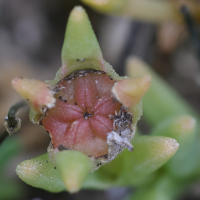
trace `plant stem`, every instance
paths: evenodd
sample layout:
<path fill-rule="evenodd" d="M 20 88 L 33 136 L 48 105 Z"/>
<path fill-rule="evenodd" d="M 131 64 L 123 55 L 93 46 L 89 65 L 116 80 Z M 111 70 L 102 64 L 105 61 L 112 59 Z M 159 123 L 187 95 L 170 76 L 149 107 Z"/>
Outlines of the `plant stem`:
<path fill-rule="evenodd" d="M 26 105 L 27 105 L 24 101 L 20 101 L 22 102 L 19 102 L 14 105 L 9 109 L 8 116 L 8 123 L 9 127 L 15 127 L 17 124 L 17 120 L 16 122 L 15 116 L 18 110 Z"/>
<path fill-rule="evenodd" d="M 9 109 L 8 116 L 8 126 L 10 127 L 14 127 L 18 124 L 17 123 L 15 116 L 18 110 L 26 105 L 27 105 L 24 101 L 20 101 L 22 102 L 19 102 L 14 105 Z M 8 135 L 9 137 L 9 133 L 5 130 L 4 131 L 0 136 L 0 146 L 7 137 Z"/>

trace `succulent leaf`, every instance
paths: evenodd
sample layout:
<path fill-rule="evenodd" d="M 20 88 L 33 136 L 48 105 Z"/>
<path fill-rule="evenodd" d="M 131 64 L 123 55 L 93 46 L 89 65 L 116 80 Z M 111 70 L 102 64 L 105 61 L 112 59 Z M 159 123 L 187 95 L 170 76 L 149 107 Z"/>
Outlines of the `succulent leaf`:
<path fill-rule="evenodd" d="M 173 138 L 177 140 L 181 146 L 184 145 L 184 147 L 190 145 L 191 145 L 191 143 L 194 139 L 195 128 L 196 124 L 196 119 L 190 116 L 186 115 L 182 115 L 178 116 L 173 116 L 168 118 L 162 122 L 157 125 L 151 132 L 150 134 L 156 136 L 162 136 L 169 137 Z"/>
<path fill-rule="evenodd" d="M 162 175 L 159 179 L 152 183 L 151 181 L 147 186 L 139 188 L 133 195 L 126 199 L 127 200 L 146 200 L 144 199 L 153 200 L 169 200 L 176 199 L 179 192 L 183 189 L 182 185 L 179 184 L 179 185 L 170 177 L 166 175 Z"/>
<path fill-rule="evenodd" d="M 170 158 L 174 156 L 179 146 L 176 140 L 168 137 L 154 136 L 137 136 L 132 142 L 135 150 L 131 153 L 126 150 L 114 160 L 97 171 L 97 173 L 105 174 L 109 177 L 110 176 L 116 184 L 121 185 L 137 185 L 142 183 L 148 176 L 166 163 Z"/>
<path fill-rule="evenodd" d="M 161 122 L 165 119 L 170 116 L 177 115 L 183 115 L 187 114 L 196 118 L 198 118 L 198 114 L 190 107 L 188 105 L 169 85 L 156 74 L 152 71 L 148 65 L 138 58 L 136 57 L 131 57 L 128 61 L 126 71 L 130 78 L 147 74 L 151 74 L 152 78 L 152 83 L 148 91 L 144 97 L 143 100 L 144 116 L 151 125 L 156 125 L 160 122 Z"/>
<path fill-rule="evenodd" d="M 135 150 L 132 154 L 128 152 L 127 153 L 124 160 L 125 164 L 121 177 L 125 183 L 133 184 L 137 184 L 148 175 L 150 174 L 159 168 L 167 162 L 170 158 L 174 156 L 174 155 L 178 149 L 179 145 L 175 139 L 170 138 L 166 137 L 154 136 L 140 136 L 142 137 L 137 137 L 133 142 L 133 143 Z M 132 177 L 132 180 L 129 178 Z"/>

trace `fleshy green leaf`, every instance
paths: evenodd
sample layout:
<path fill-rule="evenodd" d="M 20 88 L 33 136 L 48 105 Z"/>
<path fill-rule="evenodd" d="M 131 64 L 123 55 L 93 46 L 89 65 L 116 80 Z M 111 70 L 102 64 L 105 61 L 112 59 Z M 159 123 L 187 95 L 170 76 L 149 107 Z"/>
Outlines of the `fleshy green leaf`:
<path fill-rule="evenodd" d="M 126 150 L 114 160 L 109 164 L 104 166 L 97 171 L 97 173 L 105 174 L 111 179 L 115 180 L 115 183 L 119 185 L 136 185 L 141 183 L 147 176 L 155 171 L 163 165 L 175 154 L 177 150 L 179 145 L 176 140 L 171 138 L 158 136 L 138 136 L 133 140 L 134 152 L 129 152 Z"/>
<path fill-rule="evenodd" d="M 150 69 L 144 62 L 139 59 L 135 57 L 134 57 L 130 59 L 129 60 L 127 64 L 127 73 L 131 78 L 133 77 L 142 75 L 147 74 L 151 74 L 152 78 L 152 83 L 150 87 L 150 88 L 146 94 L 143 99 L 143 104 L 144 112 L 143 114 L 147 121 L 152 125 L 156 125 L 160 122 L 161 122 L 165 119 L 170 116 L 177 115 L 183 115 L 187 114 L 193 116 L 197 118 L 198 114 L 191 108 L 188 105 L 169 85 L 151 70 Z"/>
<path fill-rule="evenodd" d="M 152 182 L 146 186 L 138 189 L 133 195 L 126 199 L 127 200 L 165 200 L 169 200 L 176 199 L 176 198 L 178 194 L 183 188 L 181 185 L 182 184 L 177 184 L 171 177 L 167 176 L 160 176 L 160 177 L 156 182 Z"/>
<path fill-rule="evenodd" d="M 152 125 L 161 127 L 166 125 L 158 125 L 162 122 L 169 117 L 180 115 L 189 115 L 193 118 L 194 116 L 199 122 L 199 115 L 178 95 L 175 90 L 171 87 L 155 73 L 151 70 L 149 66 L 139 59 L 135 57 L 129 59 L 127 66 L 127 72 L 130 77 L 147 74 L 151 73 L 152 77 L 152 84 L 149 90 L 143 99 L 144 115 L 145 119 Z M 183 146 L 181 141 L 180 144 L 180 148 L 176 155 L 174 156 L 166 166 L 170 173 L 171 173 L 177 178 L 181 179 L 194 178 L 200 175 L 200 163 L 199 159 L 200 149 L 198 135 L 194 136 L 194 141 L 190 147 Z M 197 123 L 196 132 L 197 134 L 199 129 L 200 131 L 199 123 Z M 192 130 L 188 135 L 190 135 L 192 140 L 193 134 Z M 157 130 L 156 136 L 161 134 L 157 133 L 161 130 Z M 172 133 L 162 133 L 168 135 Z M 176 138 L 179 137 L 177 133 Z"/>
<path fill-rule="evenodd" d="M 87 176 L 90 172 L 92 167 L 92 160 L 82 153 L 77 151 L 72 151 L 67 150 L 59 152 L 55 155 L 55 162 L 57 167 L 61 174 L 62 178 L 67 190 L 71 193 L 74 193 L 80 190 L 81 187 L 83 182 L 85 181 Z"/>
<path fill-rule="evenodd" d="M 158 136 L 162 136 L 169 137 L 173 138 L 177 140 L 181 146 L 184 145 L 184 147 L 189 145 L 194 139 L 195 127 L 196 123 L 196 119 L 187 115 L 182 115 L 180 116 L 173 116 L 168 118 L 162 122 L 157 125 L 151 132 L 151 135 Z"/>

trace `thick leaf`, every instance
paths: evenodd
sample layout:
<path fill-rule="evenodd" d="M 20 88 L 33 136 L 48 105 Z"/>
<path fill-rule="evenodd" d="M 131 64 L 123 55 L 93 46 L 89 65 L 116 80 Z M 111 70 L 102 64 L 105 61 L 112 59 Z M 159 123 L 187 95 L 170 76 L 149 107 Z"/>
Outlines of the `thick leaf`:
<path fill-rule="evenodd" d="M 127 69 L 126 69 L 128 76 L 133 77 L 147 74 L 151 74 L 152 78 L 152 83 L 149 90 L 148 91 L 144 97 L 143 100 L 144 116 L 148 122 L 152 125 L 156 125 L 168 117 L 174 115 L 179 115 L 186 114 L 196 117 L 194 118 L 198 118 L 198 114 L 177 94 L 175 90 L 171 87 L 163 80 L 151 70 L 149 66 L 139 59 L 135 57 L 132 57 L 134 58 L 129 59 L 127 65 Z"/>
<path fill-rule="evenodd" d="M 161 135 L 169 136 L 174 137 L 169 133 L 163 132 L 159 129 L 164 129 L 162 122 L 166 119 L 165 123 L 169 123 L 166 118 L 181 115 L 190 115 L 194 119 L 193 117 L 195 117 L 199 123 L 199 115 L 178 95 L 175 90 L 171 87 L 163 80 L 156 74 L 143 62 L 139 59 L 134 57 L 135 58 L 130 58 L 127 64 L 127 72 L 130 77 L 147 74 L 151 73 L 152 77 L 152 84 L 149 90 L 143 99 L 144 115 L 145 119 L 152 125 L 159 125 L 157 126 L 159 130 L 154 130 L 157 132 L 156 135 L 160 135 L 159 131 L 163 133 Z M 196 178 L 200 176 L 200 164 L 199 157 L 200 151 L 199 140 L 198 135 L 194 136 L 194 141 L 192 145 L 186 148 L 180 141 L 180 148 L 177 153 L 166 166 L 170 172 L 177 178 L 181 179 L 192 178 Z M 196 133 L 199 133 L 200 128 L 197 122 Z M 188 135 L 190 135 L 192 140 L 193 135 L 192 128 Z M 178 139 L 178 132 L 174 138 Z"/>
<path fill-rule="evenodd" d="M 137 136 L 133 141 L 134 151 L 130 153 L 126 150 L 114 160 L 109 164 L 104 166 L 97 171 L 97 173 L 105 174 L 117 184 L 120 185 L 135 185 L 139 184 L 151 174 L 167 162 L 176 152 L 178 148 L 179 144 L 174 139 L 166 137 L 154 136 Z"/>
<path fill-rule="evenodd" d="M 145 199 L 152 200 L 169 200 L 176 199 L 176 198 L 178 194 L 183 188 L 180 184 L 175 183 L 173 179 L 172 179 L 168 176 L 160 176 L 160 180 L 159 178 L 156 182 L 152 182 L 148 185 L 142 188 L 138 188 L 138 189 L 133 195 L 126 199 L 127 200 L 147 200 Z"/>
<path fill-rule="evenodd" d="M 180 147 L 184 145 L 184 147 L 185 147 L 192 144 L 190 143 L 193 142 L 194 138 L 195 128 L 196 123 L 196 119 L 187 115 L 182 115 L 178 116 L 173 116 L 168 118 L 162 122 L 157 125 L 151 132 L 150 134 L 156 136 L 161 136 L 170 137 L 175 139 L 179 142 L 180 146 Z"/>

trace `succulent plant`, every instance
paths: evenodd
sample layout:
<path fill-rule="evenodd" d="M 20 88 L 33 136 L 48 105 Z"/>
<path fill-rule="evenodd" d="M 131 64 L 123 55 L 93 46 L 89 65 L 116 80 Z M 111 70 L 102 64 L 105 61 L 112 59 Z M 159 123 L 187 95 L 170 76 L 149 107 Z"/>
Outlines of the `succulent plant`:
<path fill-rule="evenodd" d="M 113 69 L 103 58 L 100 48 L 93 31 L 86 13 L 82 7 L 75 7 L 70 15 L 67 27 L 62 53 L 62 66 L 59 70 L 54 80 L 44 82 L 32 79 L 18 78 L 13 79 L 12 83 L 13 87 L 27 102 L 31 106 L 30 117 L 31 121 L 44 127 L 49 133 L 51 138 L 51 142 L 48 148 L 48 154 L 32 160 L 24 162 L 17 167 L 17 173 L 23 181 L 34 186 L 43 188 L 52 191 L 62 191 L 64 185 L 69 192 L 75 192 L 79 190 L 88 173 L 96 170 L 101 166 L 112 161 L 119 154 L 126 148 L 130 151 L 134 150 L 131 141 L 135 134 L 137 121 L 139 120 L 142 113 L 141 99 L 149 88 L 151 81 L 150 75 L 136 77 L 132 79 L 118 76 Z M 54 184 L 55 180 L 60 184 Z"/>
<path fill-rule="evenodd" d="M 59 70 L 54 80 L 44 82 L 22 78 L 15 78 L 12 82 L 13 87 L 27 102 L 30 106 L 30 120 L 35 124 L 41 125 L 50 133 L 51 142 L 48 148 L 48 153 L 23 162 L 17 166 L 17 173 L 22 180 L 31 185 L 52 192 L 59 192 L 65 190 L 73 193 L 82 189 L 106 189 L 118 186 L 131 186 L 138 187 L 137 192 L 129 199 L 174 199 L 188 183 L 184 181 L 192 177 L 194 181 L 199 175 L 199 161 L 190 155 L 196 155 L 199 150 L 196 132 L 196 121 L 199 117 L 182 99 L 138 58 L 129 58 L 126 70 L 130 78 L 118 76 L 112 68 L 104 59 L 86 13 L 82 7 L 75 7 L 69 17 L 62 53 L 62 66 Z M 150 134 L 144 136 L 136 129 L 136 125 L 142 114 L 142 97 L 147 93 L 143 99 L 144 111 L 144 117 L 152 127 Z M 149 90 L 152 75 L 153 81 Z M 182 184 L 177 180 L 183 180 Z"/>
<path fill-rule="evenodd" d="M 200 150 L 198 133 L 200 116 L 167 84 L 142 61 L 135 57 L 129 58 L 127 63 L 126 70 L 127 77 L 120 77 L 104 59 L 100 48 L 84 8 L 79 6 L 74 8 L 69 17 L 62 53 L 62 66 L 58 71 L 54 80 L 42 81 L 32 79 L 18 78 L 13 79 L 12 86 L 24 99 L 30 106 L 30 121 L 37 124 L 50 133 L 51 141 L 46 154 L 23 162 L 17 166 L 16 172 L 21 179 L 28 184 L 52 192 L 60 192 L 66 190 L 71 193 L 77 192 L 81 189 L 108 189 L 112 187 L 128 186 L 137 188 L 136 192 L 127 199 L 171 200 L 175 199 L 184 191 L 200 178 L 200 163 L 199 154 Z M 159 2 L 152 0 L 107 0 L 101 1 L 81 0 L 102 13 L 122 15 L 138 19 L 159 23 L 169 21 L 182 22 L 182 16 L 179 12 L 180 2 L 185 2 L 197 21 L 199 20 L 199 8 L 198 3 L 192 0 L 176 1 L 165 1 Z M 5 168 L 6 161 L 17 152 L 20 146 L 17 141 L 11 139 L 0 146 L 0 169 Z M 1 178 L 0 183 L 0 199 L 9 186 L 17 194 L 20 189 L 13 183 L 4 180 L 3 171 L 1 169 Z M 149 125 L 150 131 L 148 135 L 144 135 L 136 126 L 144 110 L 143 117 Z M 5 132 L 11 134 L 21 128 L 19 118 L 14 129 L 8 125 L 10 119 L 6 118 L 4 124 L 6 128 Z M 5 138 L 1 137 L 0 144 Z"/>

